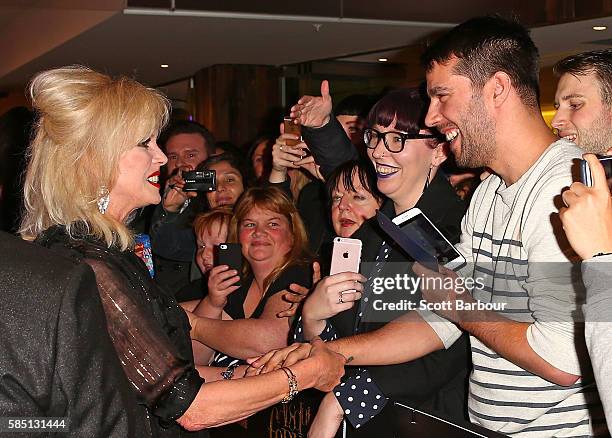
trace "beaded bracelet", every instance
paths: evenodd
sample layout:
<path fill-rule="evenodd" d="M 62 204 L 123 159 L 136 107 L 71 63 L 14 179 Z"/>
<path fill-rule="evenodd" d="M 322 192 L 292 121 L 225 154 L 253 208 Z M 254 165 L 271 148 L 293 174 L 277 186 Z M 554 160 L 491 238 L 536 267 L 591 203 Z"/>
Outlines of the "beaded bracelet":
<path fill-rule="evenodd" d="M 283 370 L 287 376 L 288 380 L 289 387 L 289 391 L 288 395 L 284 397 L 281 401 L 281 403 L 285 404 L 292 400 L 298 393 L 299 391 L 296 377 L 290 369 L 286 367 L 282 367 L 281 370 Z"/>

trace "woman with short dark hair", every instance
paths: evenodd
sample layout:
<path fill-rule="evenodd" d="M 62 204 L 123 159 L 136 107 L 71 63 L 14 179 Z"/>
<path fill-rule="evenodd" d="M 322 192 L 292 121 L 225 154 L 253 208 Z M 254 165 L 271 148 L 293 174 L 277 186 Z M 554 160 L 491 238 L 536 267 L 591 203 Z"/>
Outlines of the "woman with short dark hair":
<path fill-rule="evenodd" d="M 331 217 L 332 225 L 337 236 L 344 237 L 349 237 L 360 228 L 363 223 L 375 215 L 376 211 L 381 207 L 384 197 L 378 190 L 376 186 L 376 177 L 371 165 L 363 160 L 353 160 L 342 164 L 331 174 L 326 182 L 331 206 Z"/>

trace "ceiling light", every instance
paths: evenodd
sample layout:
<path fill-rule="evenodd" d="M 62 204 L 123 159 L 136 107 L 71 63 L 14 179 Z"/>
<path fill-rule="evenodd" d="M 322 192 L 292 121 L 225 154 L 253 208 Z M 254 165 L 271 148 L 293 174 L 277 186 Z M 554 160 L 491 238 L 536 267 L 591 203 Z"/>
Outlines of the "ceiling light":
<path fill-rule="evenodd" d="M 161 64 L 160 67 L 163 68 L 167 68 L 170 66 L 167 64 Z"/>
<path fill-rule="evenodd" d="M 607 26 L 593 26 L 592 29 L 596 31 L 603 31 L 607 29 Z"/>
<path fill-rule="evenodd" d="M 388 60 L 388 58 L 378 58 L 378 61 L 381 62 L 387 62 Z"/>

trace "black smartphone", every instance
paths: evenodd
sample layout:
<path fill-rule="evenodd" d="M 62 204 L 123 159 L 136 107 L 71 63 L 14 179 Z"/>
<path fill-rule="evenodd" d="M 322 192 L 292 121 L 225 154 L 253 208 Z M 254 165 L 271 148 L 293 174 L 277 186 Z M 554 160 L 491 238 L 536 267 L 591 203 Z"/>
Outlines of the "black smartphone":
<path fill-rule="evenodd" d="M 591 172 L 588 162 L 583 159 L 580 162 L 580 166 L 581 182 L 587 186 L 591 188 L 593 184 Z M 608 185 L 610 185 L 610 180 L 612 177 L 612 156 L 597 156 L 600 162 L 604 168 L 605 174 L 608 181 Z"/>
<path fill-rule="evenodd" d="M 239 277 L 242 270 L 242 263 L 243 265 L 241 244 L 237 243 L 222 243 L 214 247 L 214 266 L 225 265 L 229 266 L 230 271 L 232 269 L 237 270 Z"/>
<path fill-rule="evenodd" d="M 207 192 L 216 191 L 216 171 L 212 170 L 207 170 L 203 171 L 190 171 L 181 173 L 185 183 L 183 190 L 186 192 Z"/>

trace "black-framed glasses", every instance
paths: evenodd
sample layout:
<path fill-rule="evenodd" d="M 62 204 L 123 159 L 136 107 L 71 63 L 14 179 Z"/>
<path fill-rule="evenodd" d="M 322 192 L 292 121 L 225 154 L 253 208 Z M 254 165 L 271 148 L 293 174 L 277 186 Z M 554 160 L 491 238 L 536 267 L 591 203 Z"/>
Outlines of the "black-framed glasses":
<path fill-rule="evenodd" d="M 393 131 L 385 132 L 379 132 L 378 130 L 371 128 L 366 128 L 364 131 L 364 141 L 368 149 L 375 149 L 378 145 L 381 139 L 382 139 L 386 149 L 392 153 L 398 153 L 402 151 L 405 145 L 406 141 L 418 139 L 436 139 L 439 141 L 443 141 L 442 137 L 438 134 L 431 134 L 409 133 Z"/>

